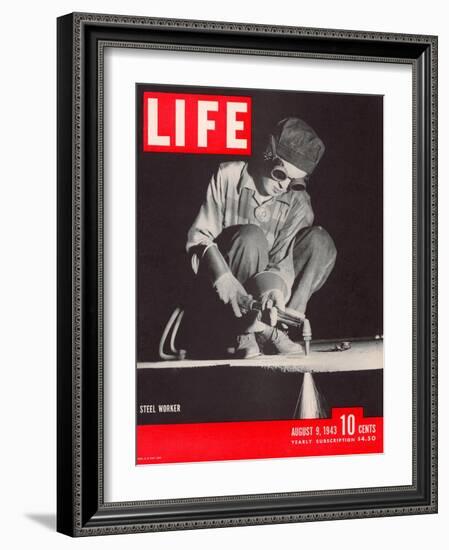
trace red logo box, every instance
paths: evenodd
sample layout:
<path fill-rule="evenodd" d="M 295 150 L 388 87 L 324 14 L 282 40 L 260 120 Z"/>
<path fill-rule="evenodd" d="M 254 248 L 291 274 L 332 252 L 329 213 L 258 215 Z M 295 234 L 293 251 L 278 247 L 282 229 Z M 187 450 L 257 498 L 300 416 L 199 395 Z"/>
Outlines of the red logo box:
<path fill-rule="evenodd" d="M 148 152 L 165 152 L 207 154 L 251 155 L 251 111 L 252 105 L 250 97 L 156 92 L 144 92 L 143 101 L 143 151 Z"/>

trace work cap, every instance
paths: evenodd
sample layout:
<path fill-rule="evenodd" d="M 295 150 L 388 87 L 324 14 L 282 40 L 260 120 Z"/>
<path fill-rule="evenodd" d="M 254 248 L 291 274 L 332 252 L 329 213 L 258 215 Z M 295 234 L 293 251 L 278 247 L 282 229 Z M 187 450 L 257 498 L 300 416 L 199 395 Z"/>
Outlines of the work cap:
<path fill-rule="evenodd" d="M 281 120 L 276 126 L 270 137 L 270 143 L 267 151 L 271 150 L 272 154 L 281 157 L 292 164 L 311 175 L 324 153 L 325 149 L 324 144 L 313 129 L 305 122 L 299 118 L 289 117 Z"/>

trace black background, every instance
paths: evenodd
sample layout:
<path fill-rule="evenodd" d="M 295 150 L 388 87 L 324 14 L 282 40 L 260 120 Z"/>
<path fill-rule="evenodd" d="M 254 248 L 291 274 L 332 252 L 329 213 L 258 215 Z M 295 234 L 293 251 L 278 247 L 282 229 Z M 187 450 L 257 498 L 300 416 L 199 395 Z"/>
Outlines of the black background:
<path fill-rule="evenodd" d="M 293 418 L 304 377 L 303 373 L 269 368 L 210 366 L 206 368 L 149 368 L 137 369 L 137 424 L 162 424 L 235 421 L 286 420 Z M 383 369 L 344 372 L 314 373 L 313 380 L 323 408 L 323 417 L 330 417 L 333 407 L 363 407 L 364 417 L 378 417 L 383 415 Z M 180 403 L 180 411 L 175 413 L 159 413 L 157 404 Z M 156 413 L 139 413 L 141 404 L 155 404 Z"/>
<path fill-rule="evenodd" d="M 383 100 L 382 96 L 203 87 L 137 84 L 137 197 L 137 267 L 137 362 L 158 360 L 158 342 L 171 311 L 177 306 L 183 306 L 194 291 L 193 275 L 185 250 L 186 236 L 204 198 L 211 174 L 220 162 L 241 159 L 246 161 L 251 157 L 163 153 L 144 153 L 142 145 L 142 101 L 144 91 L 170 91 L 232 95 L 252 96 L 252 121 L 253 155 L 265 145 L 268 133 L 278 121 L 287 116 L 298 116 L 312 126 L 326 145 L 326 152 L 310 180 L 308 188 L 315 216 L 314 224 L 323 226 L 333 236 L 338 252 L 336 266 L 325 285 L 311 298 L 308 308 L 314 338 L 339 339 L 383 334 Z"/>

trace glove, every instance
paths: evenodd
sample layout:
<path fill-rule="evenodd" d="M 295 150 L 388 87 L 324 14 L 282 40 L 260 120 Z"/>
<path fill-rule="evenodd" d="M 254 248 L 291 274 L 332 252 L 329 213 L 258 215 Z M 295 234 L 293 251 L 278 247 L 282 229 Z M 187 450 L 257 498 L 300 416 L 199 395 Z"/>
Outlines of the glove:
<path fill-rule="evenodd" d="M 263 271 L 258 273 L 250 279 L 246 285 L 248 292 L 252 294 L 256 299 L 260 301 L 262 312 L 266 312 L 264 316 L 268 313 L 271 326 L 276 326 L 278 319 L 278 309 L 285 311 L 285 302 L 288 295 L 286 284 L 281 276 L 277 272 L 269 271 Z"/>
<path fill-rule="evenodd" d="M 269 310 L 270 322 L 270 326 L 276 326 L 278 319 L 277 311 L 279 309 L 283 311 L 285 310 L 285 300 L 284 295 L 282 291 L 278 289 L 272 289 L 262 293 L 260 299 L 262 311 Z"/>
<path fill-rule="evenodd" d="M 230 271 L 228 271 L 220 276 L 214 283 L 214 287 L 216 290 L 221 301 L 226 304 L 230 304 L 233 310 L 235 316 L 239 318 L 243 316 L 241 314 L 246 312 L 249 296 L 242 285 L 234 276 Z"/>

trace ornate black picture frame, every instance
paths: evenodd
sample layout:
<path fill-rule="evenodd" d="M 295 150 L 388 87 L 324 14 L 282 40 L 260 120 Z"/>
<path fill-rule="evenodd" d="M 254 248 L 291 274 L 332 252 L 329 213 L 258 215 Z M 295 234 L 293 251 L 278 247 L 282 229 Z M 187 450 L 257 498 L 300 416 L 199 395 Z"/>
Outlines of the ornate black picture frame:
<path fill-rule="evenodd" d="M 57 530 L 72 536 L 82 536 L 138 532 L 205 528 L 426 513 L 437 512 L 437 37 L 353 31 L 75 13 L 58 18 L 58 389 L 58 472 Z M 413 459 L 412 485 L 293 493 L 240 495 L 236 496 L 151 500 L 132 502 L 105 502 L 103 471 L 104 448 L 103 369 L 103 242 L 103 56 L 105 44 L 127 47 L 267 56 L 409 64 L 413 72 L 413 266 L 413 341 L 412 345 Z"/>

